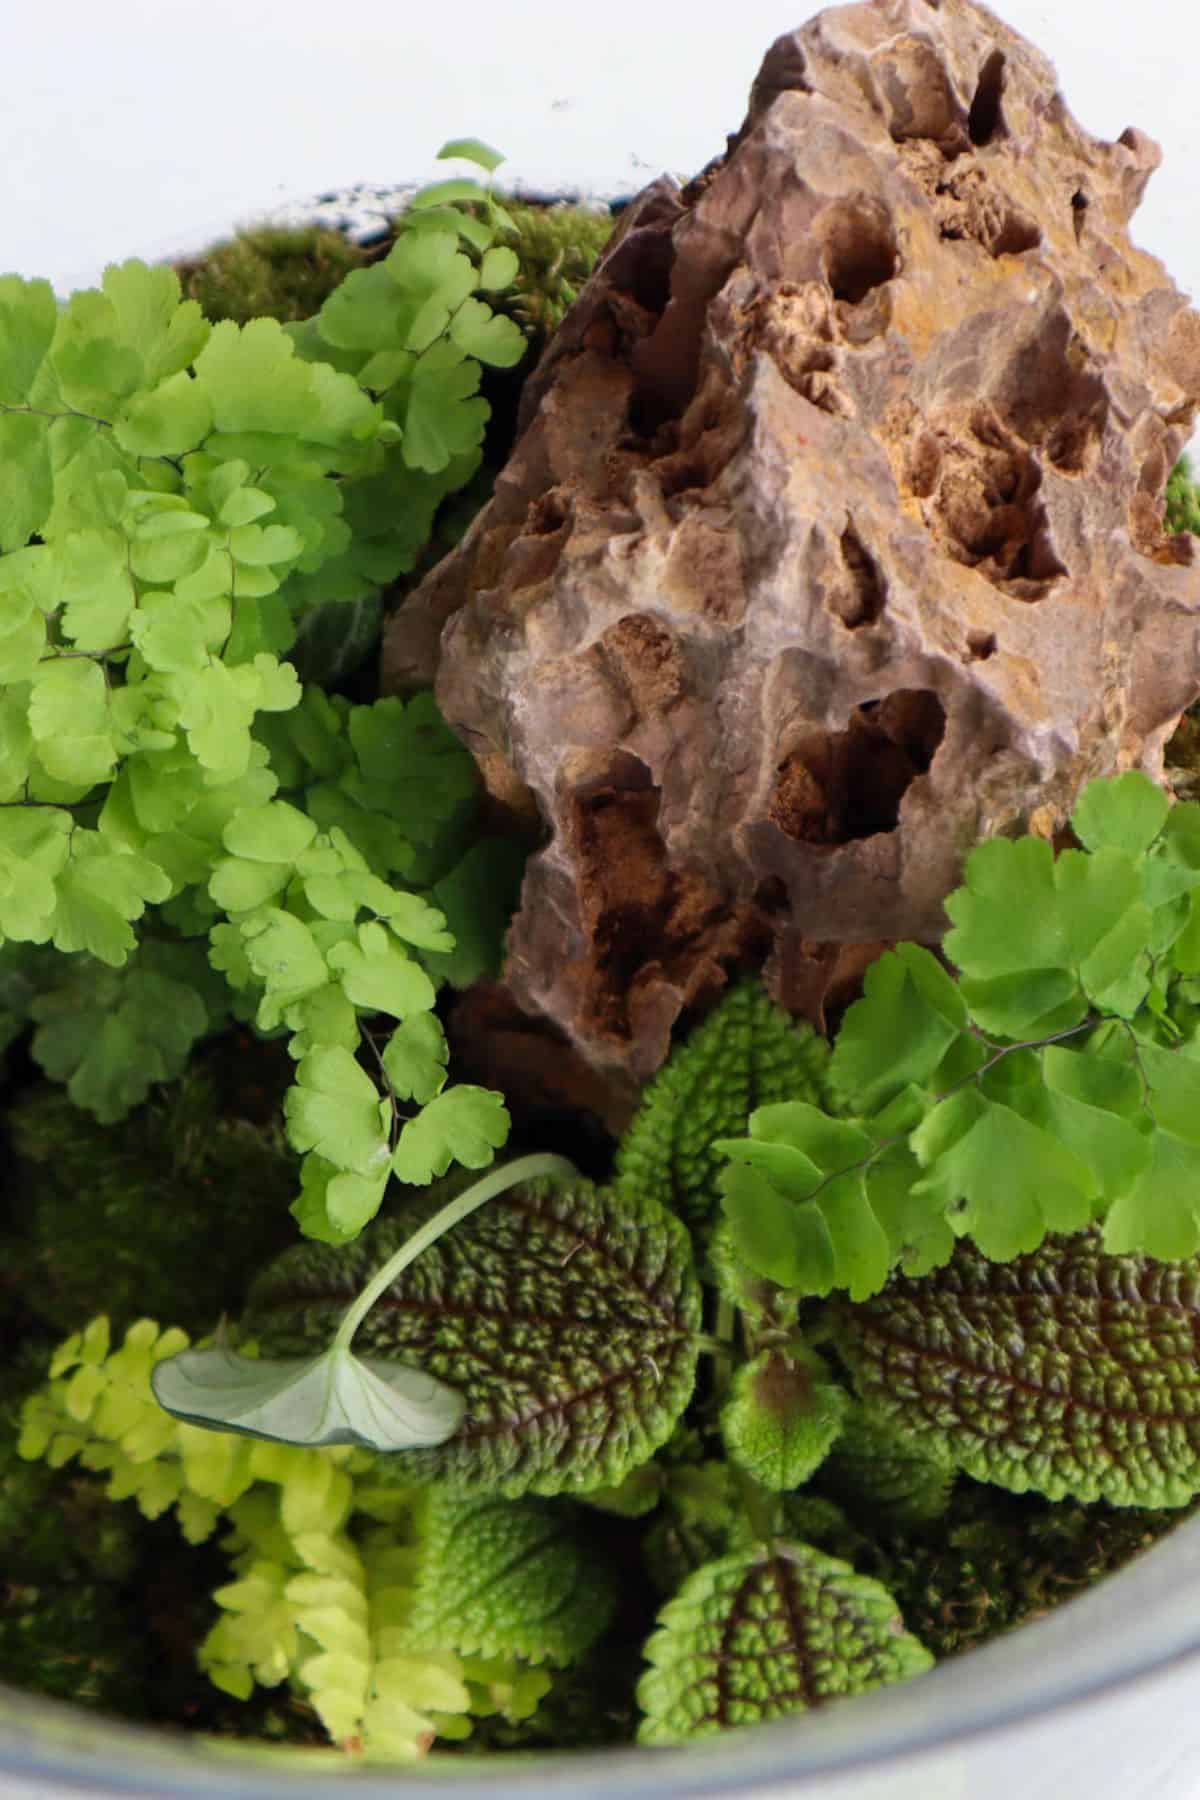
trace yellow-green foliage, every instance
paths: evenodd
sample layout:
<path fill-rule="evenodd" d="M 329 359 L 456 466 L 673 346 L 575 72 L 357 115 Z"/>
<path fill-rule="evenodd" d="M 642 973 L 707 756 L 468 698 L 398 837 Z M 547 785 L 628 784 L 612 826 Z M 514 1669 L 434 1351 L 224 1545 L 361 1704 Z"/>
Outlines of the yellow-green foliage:
<path fill-rule="evenodd" d="M 518 237 L 511 241 L 520 265 L 512 297 L 499 297 L 498 306 L 527 327 L 535 336 L 550 337 L 590 274 L 614 227 L 612 215 L 569 206 L 542 207 L 509 201 L 505 206 L 517 227 Z"/>
<path fill-rule="evenodd" d="M 368 255 L 339 232 L 315 227 L 287 228 L 264 226 L 246 229 L 209 247 L 198 258 L 175 264 L 184 299 L 196 299 L 206 318 L 216 323 L 228 319 L 242 325 L 254 317 L 269 316 L 281 320 L 305 320 L 319 311 L 324 301 L 352 269 L 364 266 Z"/>
<path fill-rule="evenodd" d="M 288 1683 L 308 1701 L 336 1745 L 366 1759 L 395 1760 L 421 1755 L 435 1739 L 468 1736 L 473 1716 L 528 1717 L 551 1686 L 549 1675 L 512 1657 L 457 1656 L 452 1647 L 404 1650 L 413 1577 L 421 1549 L 416 1492 L 391 1487 L 379 1494 L 368 1479 L 375 1459 L 352 1448 L 306 1449 L 204 1430 L 173 1419 L 154 1402 L 149 1380 L 154 1364 L 188 1346 L 187 1334 L 143 1318 L 130 1327 L 120 1347 L 111 1349 L 108 1321 L 102 1316 L 62 1343 L 52 1359 L 49 1382 L 25 1402 L 18 1451 L 59 1468 L 72 1460 L 107 1475 L 110 1499 L 133 1499 L 149 1519 L 173 1509 L 185 1538 L 199 1544 L 224 1523 L 233 1579 L 213 1595 L 222 1613 L 199 1648 L 199 1662 L 222 1691 L 246 1699 L 255 1687 Z"/>
<path fill-rule="evenodd" d="M 197 299 L 205 316 L 215 322 L 229 318 L 240 325 L 259 315 L 294 321 L 312 317 L 347 274 L 375 259 L 387 244 L 360 249 L 339 232 L 314 227 L 284 228 L 262 226 L 245 229 L 210 246 L 195 259 L 175 264 L 185 298 Z M 519 271 L 511 293 L 497 296 L 495 308 L 519 321 L 536 341 L 551 335 L 593 267 L 614 226 L 611 214 L 570 206 L 547 207 L 508 201 L 505 205 L 517 228 L 517 238 L 505 237 L 518 256 Z"/>
<path fill-rule="evenodd" d="M 1170 533 L 1189 531 L 1200 534 L 1200 492 L 1193 478 L 1189 458 L 1185 453 L 1179 460 L 1169 478 L 1166 491 L 1165 529 Z"/>

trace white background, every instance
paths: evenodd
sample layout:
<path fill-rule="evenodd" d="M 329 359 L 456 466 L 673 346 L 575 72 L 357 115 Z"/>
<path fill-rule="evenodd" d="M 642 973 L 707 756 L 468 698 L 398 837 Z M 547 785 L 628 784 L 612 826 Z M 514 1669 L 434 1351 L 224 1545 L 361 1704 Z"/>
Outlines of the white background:
<path fill-rule="evenodd" d="M 750 82 L 771 40 L 817 11 L 811 0 L 555 0 L 135 0 L 0 0 L 4 95 L 0 121 L 0 270 L 51 278 L 60 294 L 96 282 L 106 261 L 193 248 L 287 199 L 362 182 L 401 184 L 448 171 L 431 160 L 440 143 L 456 135 L 478 135 L 506 153 L 512 175 L 550 186 L 581 182 L 597 192 L 634 191 L 665 168 L 685 176 L 704 166 L 743 119 Z M 1086 130 L 1108 140 L 1133 123 L 1160 141 L 1166 156 L 1133 223 L 1134 240 L 1161 257 L 1182 289 L 1200 297 L 1199 119 L 1193 8 L 1163 0 L 1004 0 L 1001 15 L 1054 61 L 1068 105 Z"/>

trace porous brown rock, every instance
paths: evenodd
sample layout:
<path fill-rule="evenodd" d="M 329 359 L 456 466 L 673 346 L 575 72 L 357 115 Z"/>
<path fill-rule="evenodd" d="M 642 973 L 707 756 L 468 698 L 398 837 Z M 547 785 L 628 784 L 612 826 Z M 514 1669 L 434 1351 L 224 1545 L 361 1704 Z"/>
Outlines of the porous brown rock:
<path fill-rule="evenodd" d="M 1113 143 L 1093 138 L 1070 116 L 1047 58 L 973 0 L 869 0 L 828 10 L 772 45 L 727 151 L 685 189 L 664 177 L 640 194 L 524 390 L 517 446 L 474 526 L 395 616 L 385 646 L 384 685 L 399 692 L 433 680 L 441 709 L 475 754 L 495 800 L 545 826 L 510 936 L 505 983 L 524 1012 L 546 1017 L 627 1103 L 664 1058 L 680 1011 L 707 1006 L 735 964 L 762 964 L 774 997 L 816 1021 L 885 942 L 938 940 L 968 846 L 993 832 L 1057 834 L 1086 780 L 1134 767 L 1161 777 L 1164 742 L 1200 689 L 1200 574 L 1190 536 L 1163 535 L 1163 490 L 1200 402 L 1200 318 L 1127 227 L 1161 152 L 1132 126 Z"/>

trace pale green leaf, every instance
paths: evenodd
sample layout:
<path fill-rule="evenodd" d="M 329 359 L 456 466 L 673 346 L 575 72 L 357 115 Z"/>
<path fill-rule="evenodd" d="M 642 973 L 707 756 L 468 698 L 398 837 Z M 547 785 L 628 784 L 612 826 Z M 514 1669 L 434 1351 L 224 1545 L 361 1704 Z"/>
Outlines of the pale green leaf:
<path fill-rule="evenodd" d="M 420 1012 L 412 1015 L 394 1030 L 383 1052 L 383 1067 L 398 1098 L 413 1099 L 423 1105 L 442 1091 L 446 1080 L 449 1049 L 440 1020 L 431 1012 Z"/>
<path fill-rule="evenodd" d="M 1106 845 L 1135 856 L 1145 851 L 1159 834 L 1167 820 L 1170 808 L 1166 794 L 1141 771 L 1130 770 L 1116 777 L 1094 779 L 1083 791 L 1071 816 L 1071 824 L 1077 836 L 1087 849 L 1095 851 Z"/>
<path fill-rule="evenodd" d="M 16 274 L 0 275 L 0 405 L 17 406 L 25 403 L 54 336 L 58 318 L 58 309 L 51 284 L 45 280 L 27 280 Z"/>
<path fill-rule="evenodd" d="M 426 1012 L 434 1005 L 435 989 L 424 971 L 380 924 L 366 923 L 358 927 L 357 943 L 339 944 L 327 954 L 329 966 L 338 972 L 343 990 L 352 1002 L 368 1010 L 388 1012 L 402 1021 L 415 1013 Z"/>
<path fill-rule="evenodd" d="M 472 162 L 491 173 L 504 161 L 505 157 L 481 140 L 473 137 L 450 139 L 436 153 L 437 160 L 461 158 Z"/>
<path fill-rule="evenodd" d="M 515 253 L 507 247 L 496 247 L 488 250 L 482 259 L 479 278 L 479 286 L 486 291 L 497 291 L 512 285 L 519 271 L 519 260 Z"/>
<path fill-rule="evenodd" d="M 0 552 L 19 550 L 45 524 L 54 496 L 54 482 L 50 458 L 47 420 L 27 413 L 0 412 Z"/>
<path fill-rule="evenodd" d="M 296 1083 L 284 1098 L 289 1140 L 298 1151 L 313 1151 L 340 1169 L 378 1178 L 389 1157 L 388 1127 L 389 1111 L 369 1078 L 348 1050 L 335 1045 L 314 1050 L 298 1065 Z"/>
<path fill-rule="evenodd" d="M 355 1444 L 385 1451 L 438 1445 L 454 1434 L 464 1413 L 464 1400 L 451 1388 L 421 1370 L 375 1358 L 359 1359 L 346 1347 L 334 1347 L 314 1359 L 248 1359 L 220 1345 L 205 1349 L 190 1349 L 156 1364 L 150 1381 L 156 1399 L 167 1412 L 194 1425 L 304 1446 Z"/>
<path fill-rule="evenodd" d="M 422 1185 L 444 1174 L 453 1160 L 468 1168 L 482 1168 L 493 1162 L 495 1150 L 506 1142 L 511 1121 L 501 1093 L 471 1084 L 459 1083 L 426 1102 L 420 1112 L 406 1122 L 401 1131 L 392 1162 L 394 1172 L 403 1181 Z"/>

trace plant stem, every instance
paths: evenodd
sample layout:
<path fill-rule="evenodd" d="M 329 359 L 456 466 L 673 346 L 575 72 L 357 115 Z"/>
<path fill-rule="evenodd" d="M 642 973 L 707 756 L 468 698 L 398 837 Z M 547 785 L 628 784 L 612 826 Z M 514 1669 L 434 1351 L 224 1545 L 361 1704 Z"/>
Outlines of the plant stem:
<path fill-rule="evenodd" d="M 336 1350 L 348 1348 L 365 1315 L 402 1270 L 446 1232 L 492 1197 L 518 1183 L 544 1176 L 562 1176 L 567 1179 L 578 1179 L 579 1171 L 567 1158 L 551 1153 L 535 1153 L 493 1171 L 442 1208 L 404 1243 L 381 1267 L 345 1313 L 331 1347 Z"/>
<path fill-rule="evenodd" d="M 713 1370 L 713 1392 L 718 1406 L 726 1395 L 732 1379 L 734 1359 L 734 1344 L 737 1322 L 736 1306 L 722 1293 L 718 1298 L 717 1312 L 714 1324 L 714 1336 L 718 1344 Z"/>
<path fill-rule="evenodd" d="M 738 1309 L 725 1295 L 720 1295 L 714 1331 L 722 1352 L 714 1361 L 714 1393 L 719 1405 L 727 1396 L 733 1378 L 739 1322 L 745 1336 L 745 1322 Z M 730 1464 L 741 1501 L 751 1528 L 760 1541 L 771 1547 L 774 1540 L 772 1528 L 773 1497 L 744 1469 L 732 1458 Z"/>

